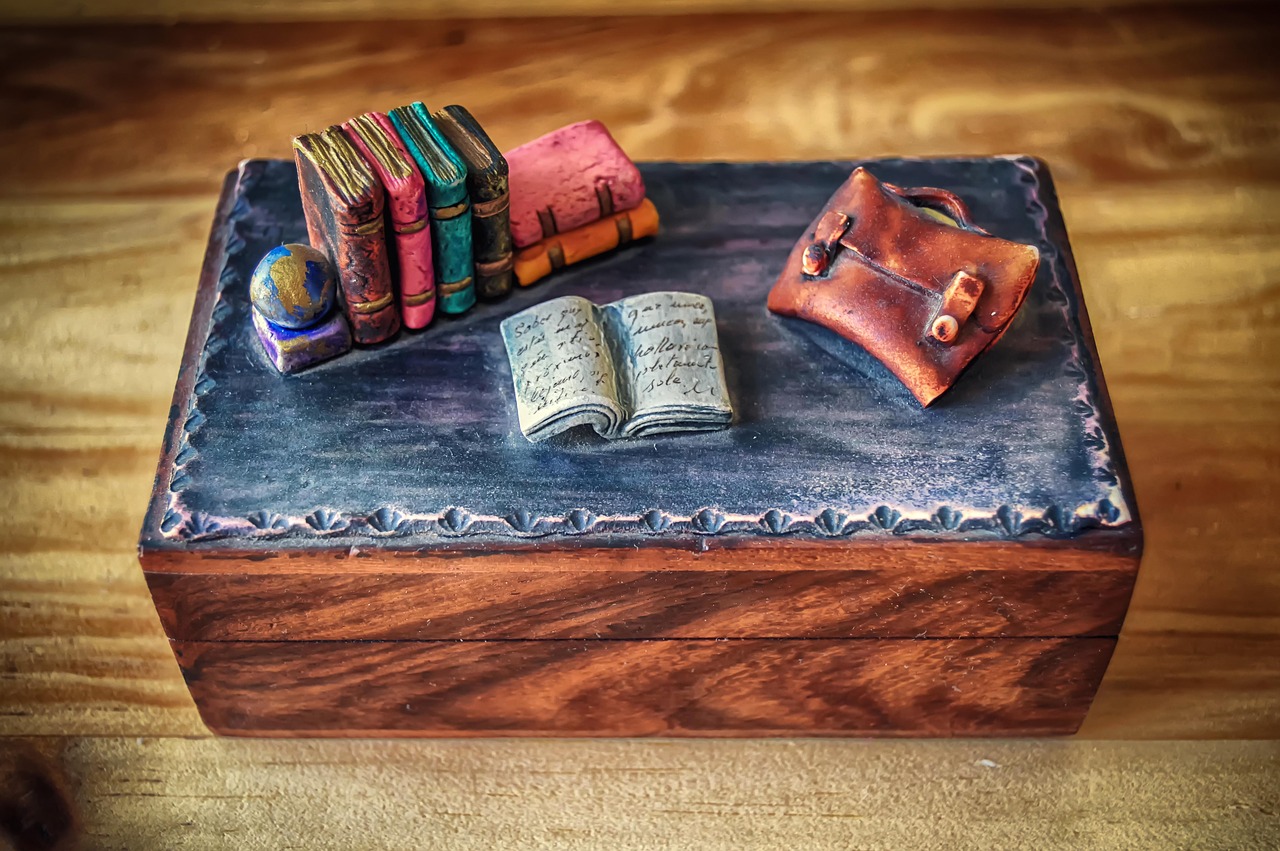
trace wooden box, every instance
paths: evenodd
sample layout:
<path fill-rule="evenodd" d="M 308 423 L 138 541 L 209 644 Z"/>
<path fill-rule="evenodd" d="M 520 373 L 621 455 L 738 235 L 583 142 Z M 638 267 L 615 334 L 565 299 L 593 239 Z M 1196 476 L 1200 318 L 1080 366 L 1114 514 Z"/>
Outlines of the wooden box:
<path fill-rule="evenodd" d="M 866 162 L 876 176 L 902 186 L 941 186 L 961 195 L 990 232 L 1040 246 L 1041 272 L 1010 332 L 927 411 L 878 365 L 820 328 L 768 314 L 764 299 L 792 245 L 853 164 L 645 164 L 641 169 L 664 223 L 657 239 L 558 273 L 535 287 L 292 377 L 278 376 L 259 351 L 248 315 L 247 283 L 254 264 L 272 245 L 306 238 L 292 163 L 252 160 L 229 178 L 217 214 L 139 552 L 158 611 L 203 718 L 215 732 L 238 735 L 1031 735 L 1072 733 L 1082 720 L 1111 655 L 1135 578 L 1143 538 L 1053 185 L 1043 164 L 1028 158 Z M 520 434 L 499 320 L 546 298 L 577 293 L 600 303 L 656 289 L 697 290 L 714 298 L 727 373 L 739 421 L 727 431 L 606 443 L 588 432 L 530 445 Z"/>

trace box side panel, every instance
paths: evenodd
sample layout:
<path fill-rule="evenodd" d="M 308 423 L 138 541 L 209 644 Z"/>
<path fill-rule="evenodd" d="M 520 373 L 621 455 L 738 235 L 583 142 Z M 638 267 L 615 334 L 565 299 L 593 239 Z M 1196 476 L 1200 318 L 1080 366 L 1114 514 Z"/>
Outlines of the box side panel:
<path fill-rule="evenodd" d="M 176 654 L 206 725 L 219 734 L 257 736 L 772 736 L 776 735 L 1029 736 L 1073 733 L 1082 721 L 1114 647 L 1114 638 L 1069 639 L 634 641 L 359 642 L 175 642 Z"/>
<path fill-rule="evenodd" d="M 862 568 L 798 569 L 722 562 L 718 569 L 579 570 L 552 567 L 514 571 L 461 572 L 426 563 L 415 572 L 351 573 L 339 570 L 304 573 L 148 573 L 147 578 L 164 627 L 172 639 L 207 641 L 636 638 L 786 638 L 1032 636 L 1117 635 L 1135 576 L 1133 561 L 1097 553 L 1090 562 L 1027 563 L 1003 567 L 985 561 L 990 549 L 976 546 L 972 565 L 918 561 Z"/>

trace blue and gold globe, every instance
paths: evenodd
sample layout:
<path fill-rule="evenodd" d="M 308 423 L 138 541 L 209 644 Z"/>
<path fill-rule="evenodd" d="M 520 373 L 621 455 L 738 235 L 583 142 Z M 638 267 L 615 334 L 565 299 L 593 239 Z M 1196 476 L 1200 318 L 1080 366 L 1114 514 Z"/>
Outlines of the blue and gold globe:
<path fill-rule="evenodd" d="M 336 276 L 332 265 L 324 254 L 309 246 L 298 244 L 285 244 L 273 249 L 264 256 L 253 272 L 250 284 L 250 297 L 255 308 L 269 321 L 283 328 L 294 329 L 305 328 L 321 320 L 333 306 L 336 294 Z"/>

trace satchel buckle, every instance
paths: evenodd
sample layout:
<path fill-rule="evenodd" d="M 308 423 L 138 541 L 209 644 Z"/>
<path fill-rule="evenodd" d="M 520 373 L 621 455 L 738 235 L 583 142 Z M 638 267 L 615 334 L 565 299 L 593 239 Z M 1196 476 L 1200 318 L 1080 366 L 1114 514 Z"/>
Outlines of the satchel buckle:
<path fill-rule="evenodd" d="M 946 346 L 954 343 L 963 327 L 973 312 L 984 290 L 985 286 L 982 280 L 964 271 L 959 271 L 954 275 L 943 294 L 938 308 L 929 324 L 927 335 Z"/>
<path fill-rule="evenodd" d="M 828 211 L 820 219 L 815 229 L 814 240 L 805 250 L 802 261 L 802 270 L 805 275 L 812 277 L 824 275 L 828 270 L 832 256 L 841 238 L 850 227 L 851 221 L 848 216 L 838 211 Z"/>

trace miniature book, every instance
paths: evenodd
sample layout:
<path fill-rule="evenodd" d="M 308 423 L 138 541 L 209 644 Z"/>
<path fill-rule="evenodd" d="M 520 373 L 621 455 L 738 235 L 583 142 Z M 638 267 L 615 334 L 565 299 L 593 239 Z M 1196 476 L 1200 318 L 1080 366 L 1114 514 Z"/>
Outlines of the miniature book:
<path fill-rule="evenodd" d="M 508 162 L 472 115 L 462 106 L 452 105 L 432 114 L 436 124 L 463 160 L 467 169 L 467 185 L 472 207 L 472 235 L 474 254 L 476 291 L 482 299 L 497 299 L 509 293 L 512 287 L 513 246 L 510 226 Z"/>
<path fill-rule="evenodd" d="M 818 323 L 857 344 L 886 366 L 925 407 L 950 387 L 970 362 L 1002 337 L 1025 298 L 1039 267 L 1039 250 L 1034 246 L 998 238 L 973 224 L 967 205 L 955 194 L 938 188 L 902 188 L 879 180 L 859 166 L 841 186 L 799 240 L 767 298 L 769 311 Z"/>
<path fill-rule="evenodd" d="M 338 127 L 332 127 L 322 132 L 297 136 L 293 144 L 304 213 L 311 246 L 325 252 L 339 275 L 339 294 L 356 343 L 373 344 L 392 338 L 401 328 L 388 261 L 383 217 L 385 200 L 381 184 Z"/>
<path fill-rule="evenodd" d="M 547 237 L 582 226 L 615 213 L 638 206 L 646 193 L 640 171 L 599 121 L 584 121 L 569 125 L 511 150 L 506 155 L 510 171 L 511 205 L 510 215 L 513 240 L 517 248 L 527 247 Z"/>
<path fill-rule="evenodd" d="M 602 254 L 635 240 L 655 235 L 659 225 L 658 211 L 646 197 L 639 206 L 574 229 L 547 238 L 517 252 L 514 265 L 515 275 L 521 286 L 529 286 L 556 270 Z"/>
<path fill-rule="evenodd" d="M 407 328 L 420 329 L 431 323 L 435 308 L 433 256 L 424 181 L 385 113 L 367 113 L 342 124 L 344 131 L 372 168 L 384 187 L 390 221 L 394 232 L 390 257 L 393 279 L 397 282 L 403 323 Z"/>
<path fill-rule="evenodd" d="M 471 209 L 466 186 L 467 170 L 462 160 L 442 134 L 421 101 L 391 110 L 389 117 L 425 178 L 429 206 L 439 309 L 446 314 L 460 314 L 471 308 L 475 302 Z"/>
<path fill-rule="evenodd" d="M 730 425 L 733 413 L 725 381 L 712 302 L 703 295 L 675 292 L 657 292 L 628 297 L 601 307 L 574 295 L 548 301 L 503 320 L 501 329 L 511 365 L 521 431 L 534 442 L 579 425 L 589 424 L 603 437 L 612 439 L 670 432 L 716 430 Z"/>

